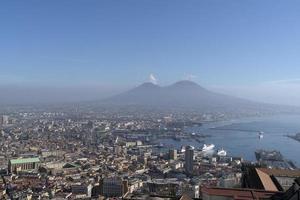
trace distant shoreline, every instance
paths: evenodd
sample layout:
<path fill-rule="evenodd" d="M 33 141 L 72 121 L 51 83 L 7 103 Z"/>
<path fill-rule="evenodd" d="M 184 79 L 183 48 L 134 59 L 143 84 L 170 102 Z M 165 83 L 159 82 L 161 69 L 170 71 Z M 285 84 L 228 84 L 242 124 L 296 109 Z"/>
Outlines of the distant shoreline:
<path fill-rule="evenodd" d="M 288 137 L 299 142 L 300 142 L 300 133 L 299 133 L 295 135 L 286 135 L 286 137 Z"/>

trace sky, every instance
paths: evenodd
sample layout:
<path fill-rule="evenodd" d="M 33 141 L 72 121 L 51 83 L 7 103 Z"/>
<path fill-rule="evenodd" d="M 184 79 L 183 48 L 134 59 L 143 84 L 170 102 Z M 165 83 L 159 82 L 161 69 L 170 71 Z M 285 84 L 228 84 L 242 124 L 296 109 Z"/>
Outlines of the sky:
<path fill-rule="evenodd" d="M 300 105 L 300 1 L 296 0 L 53 0 L 49 1 L 29 0 L 0 1 L 0 88 L 0 102 L 29 101 L 74 101 L 99 98 L 123 91 L 146 81 L 151 81 L 161 85 L 167 85 L 179 80 L 186 79 L 192 80 L 212 90 L 259 101 L 283 104 Z"/>

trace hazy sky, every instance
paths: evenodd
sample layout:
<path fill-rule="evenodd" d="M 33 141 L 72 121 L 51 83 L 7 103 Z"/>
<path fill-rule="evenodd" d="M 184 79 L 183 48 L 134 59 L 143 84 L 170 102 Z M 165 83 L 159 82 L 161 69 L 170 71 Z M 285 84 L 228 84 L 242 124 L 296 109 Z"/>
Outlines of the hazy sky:
<path fill-rule="evenodd" d="M 66 98 L 75 100 L 80 99 L 98 98 L 123 89 L 129 88 L 147 80 L 150 74 L 152 79 L 163 85 L 182 79 L 192 79 L 202 85 L 212 89 L 256 100 L 277 103 L 300 104 L 300 0 L 134 0 L 53 0 L 49 1 L 29 0 L 12 0 L 0 2 L 0 93 L 7 99 L 22 99 L 22 95 L 31 94 L 35 99 L 50 99 L 56 94 L 56 98 Z M 43 93 L 43 89 L 48 89 L 47 95 Z"/>

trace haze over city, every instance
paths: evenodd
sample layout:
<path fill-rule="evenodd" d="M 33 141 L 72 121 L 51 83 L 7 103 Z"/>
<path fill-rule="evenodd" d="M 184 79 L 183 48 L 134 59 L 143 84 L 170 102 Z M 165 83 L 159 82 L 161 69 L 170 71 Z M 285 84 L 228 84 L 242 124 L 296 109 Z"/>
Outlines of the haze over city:
<path fill-rule="evenodd" d="M 157 84 L 165 86 L 180 80 L 191 80 L 213 91 L 261 102 L 300 106 L 300 58 L 298 54 L 300 45 L 299 2 L 278 0 L 254 1 L 250 0 L 240 1 L 225 1 L 215 0 L 199 1 L 193 0 L 186 2 L 176 0 L 168 1 L 56 1 L 42 2 L 30 1 L 9 1 L 1 3 L 0 11 L 1 31 L 0 66 L 1 70 L 0 81 L 1 103 L 6 104 L 69 102 L 75 102 L 100 99 L 129 90 L 147 81 L 153 81 Z"/>
<path fill-rule="evenodd" d="M 9 0 L 0 2 L 0 200 L 295 200 L 300 198 L 300 1 L 296 0 Z"/>

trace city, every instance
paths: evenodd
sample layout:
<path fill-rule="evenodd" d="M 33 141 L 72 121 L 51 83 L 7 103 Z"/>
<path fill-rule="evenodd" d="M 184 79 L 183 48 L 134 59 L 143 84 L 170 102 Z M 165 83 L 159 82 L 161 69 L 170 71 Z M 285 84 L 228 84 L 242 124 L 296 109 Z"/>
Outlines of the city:
<path fill-rule="evenodd" d="M 299 182 L 300 170 L 294 165 L 284 161 L 281 157 L 275 158 L 274 152 L 255 152 L 260 156 L 256 162 L 244 160 L 244 158 L 233 155 L 227 155 L 225 150 L 216 152 L 213 151 L 213 146 L 204 146 L 201 150 L 189 145 L 177 149 L 158 143 L 159 139 L 168 138 L 175 140 L 189 139 L 196 140 L 202 144 L 208 135 L 184 132 L 184 126 L 202 126 L 199 120 L 195 121 L 191 120 L 186 116 L 185 120 L 171 116 L 159 116 L 159 112 L 149 117 L 143 116 L 139 117 L 122 114 L 115 116 L 107 116 L 103 113 L 85 113 L 45 112 L 33 111 L 31 112 L 15 112 L 10 115 L 3 115 L 1 125 L 1 161 L 0 165 L 2 178 L 1 183 L 1 198 L 20 199 L 91 199 L 106 198 L 141 199 L 213 199 L 217 197 L 221 198 L 272 199 L 282 199 L 282 196 L 299 194 Z M 295 186 L 295 192 L 290 192 Z"/>
<path fill-rule="evenodd" d="M 0 2 L 0 200 L 300 200 L 300 1 L 294 0 L 42 0 L 9 0 Z"/>

